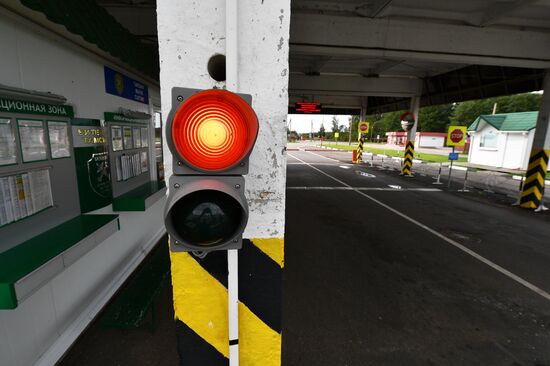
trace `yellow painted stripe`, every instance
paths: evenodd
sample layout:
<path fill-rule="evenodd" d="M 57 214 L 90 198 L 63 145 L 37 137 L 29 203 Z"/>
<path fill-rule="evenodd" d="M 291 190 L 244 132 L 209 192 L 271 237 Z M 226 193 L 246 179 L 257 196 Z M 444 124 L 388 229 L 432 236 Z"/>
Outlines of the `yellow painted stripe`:
<path fill-rule="evenodd" d="M 208 343 L 226 357 L 229 357 L 228 334 L 228 298 L 227 289 L 192 258 L 190 254 L 182 252 L 178 253 L 171 252 L 172 278 L 175 318 L 183 322 Z M 244 366 L 281 366 L 281 354 L 282 336 L 267 325 L 259 318 L 243 303 L 239 303 L 239 337 L 240 363 Z M 275 239 L 254 239 L 254 244 L 282 267 L 284 266 L 284 238 Z"/>
<path fill-rule="evenodd" d="M 251 242 L 256 246 L 264 253 L 267 255 L 274 261 L 282 268 L 284 268 L 284 238 L 268 238 L 266 239 L 251 239 Z"/>
<path fill-rule="evenodd" d="M 273 330 L 262 321 L 247 307 L 243 304 L 239 302 L 239 345 L 240 355 L 239 360 L 241 365 L 246 366 L 281 366 L 281 348 L 282 338 L 280 334 Z"/>
<path fill-rule="evenodd" d="M 533 193 L 538 200 L 541 200 L 542 196 L 541 192 L 540 191 L 537 187 L 532 187 L 527 190 L 522 192 L 521 197 L 523 197 L 527 196 L 532 193 Z"/>
<path fill-rule="evenodd" d="M 536 209 L 538 207 L 536 203 L 533 201 L 530 201 L 520 204 L 520 207 L 525 208 Z"/>
<path fill-rule="evenodd" d="M 540 165 L 544 171 L 545 169 L 546 171 L 546 165 L 543 159 L 541 158 L 542 159 L 538 159 L 532 162 L 528 165 L 528 171 L 539 166 Z"/>
<path fill-rule="evenodd" d="M 172 280 L 175 317 L 183 322 L 208 343 L 226 357 L 229 357 L 228 334 L 228 304 L 227 289 L 205 270 L 187 252 L 171 252 Z"/>
<path fill-rule="evenodd" d="M 533 181 L 538 181 L 543 187 L 545 183 L 545 178 L 540 174 L 534 174 L 526 178 L 524 184 L 527 184 Z"/>

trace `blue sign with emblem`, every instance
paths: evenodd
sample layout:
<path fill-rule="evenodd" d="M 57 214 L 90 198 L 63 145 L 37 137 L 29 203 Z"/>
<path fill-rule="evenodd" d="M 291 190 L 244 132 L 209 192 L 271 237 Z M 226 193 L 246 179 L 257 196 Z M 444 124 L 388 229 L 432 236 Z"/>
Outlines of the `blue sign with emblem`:
<path fill-rule="evenodd" d="M 451 160 L 458 160 L 459 158 L 459 153 L 449 153 L 449 155 L 448 159 Z"/>
<path fill-rule="evenodd" d="M 104 66 L 105 84 L 105 91 L 110 94 L 146 104 L 149 104 L 148 87 L 144 84 L 106 66 Z"/>

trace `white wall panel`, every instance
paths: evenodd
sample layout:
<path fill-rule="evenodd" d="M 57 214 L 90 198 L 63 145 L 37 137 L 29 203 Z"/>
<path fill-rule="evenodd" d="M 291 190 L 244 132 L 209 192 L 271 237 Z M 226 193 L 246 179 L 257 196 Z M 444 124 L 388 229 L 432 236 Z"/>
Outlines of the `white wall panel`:
<path fill-rule="evenodd" d="M 37 363 L 51 365 L 61 356 L 121 283 L 131 269 L 139 263 L 163 230 L 162 213 L 165 200 L 161 199 L 145 212 L 133 213 L 120 213 L 121 230 L 90 251 L 24 301 L 14 310 L 0 310 L 0 365 L 28 366 Z M 0 14 L 0 39 L 3 49 L 0 59 L 0 84 L 64 95 L 75 109 L 75 117 L 102 119 L 105 111 L 115 112 L 120 107 L 150 113 L 150 106 L 105 93 L 103 65 L 110 65 L 81 48 L 26 21 L 2 10 Z M 148 85 L 150 97 L 158 101 L 160 92 L 137 75 L 117 67 L 113 68 Z M 112 213 L 110 206 L 99 213 Z"/>

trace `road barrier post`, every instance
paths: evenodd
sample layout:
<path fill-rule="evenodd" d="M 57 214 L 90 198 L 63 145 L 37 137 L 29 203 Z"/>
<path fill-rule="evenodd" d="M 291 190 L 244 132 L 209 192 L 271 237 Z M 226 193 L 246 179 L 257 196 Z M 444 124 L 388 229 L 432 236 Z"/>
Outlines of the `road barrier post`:
<path fill-rule="evenodd" d="M 470 191 L 467 187 L 468 171 L 469 171 L 467 167 L 466 170 L 463 184 L 463 188 L 458 190 L 458 192 L 470 192 Z"/>
<path fill-rule="evenodd" d="M 542 196 L 540 202 L 540 204 L 538 208 L 533 211 L 536 212 L 540 212 L 549 210 L 549 208 L 545 206 L 543 200 L 544 200 L 545 188 L 544 186 L 542 189 Z"/>
<path fill-rule="evenodd" d="M 384 155 L 379 156 L 381 157 L 381 163 L 380 170 L 385 170 L 384 163 Z"/>
<path fill-rule="evenodd" d="M 521 198 L 523 189 L 524 181 L 525 178 L 522 176 L 520 176 L 520 180 L 519 191 L 517 199 L 512 205 L 513 206 L 519 206 L 521 202 Z"/>
<path fill-rule="evenodd" d="M 441 185 L 444 184 L 440 181 L 442 169 L 442 162 L 440 162 L 437 178 L 436 182 L 431 183 L 437 185 Z"/>
<path fill-rule="evenodd" d="M 353 162 L 358 164 L 362 162 L 363 144 L 363 138 L 362 133 L 359 133 L 358 142 L 358 146 L 356 150 L 356 160 Z"/>

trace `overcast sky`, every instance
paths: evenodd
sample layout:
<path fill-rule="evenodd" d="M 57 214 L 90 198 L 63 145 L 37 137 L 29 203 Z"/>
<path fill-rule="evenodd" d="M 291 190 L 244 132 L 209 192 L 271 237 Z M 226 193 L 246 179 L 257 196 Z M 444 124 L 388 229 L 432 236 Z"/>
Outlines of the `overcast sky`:
<path fill-rule="evenodd" d="M 331 115 L 293 114 L 289 114 L 287 120 L 291 129 L 300 133 L 307 133 L 311 132 L 311 121 L 313 121 L 313 132 L 318 132 L 322 122 L 324 124 L 325 129 L 327 132 L 331 131 L 332 125 L 331 121 L 333 116 Z M 341 125 L 349 126 L 349 118 L 352 116 L 346 115 L 336 115 L 339 122 L 338 124 Z"/>

